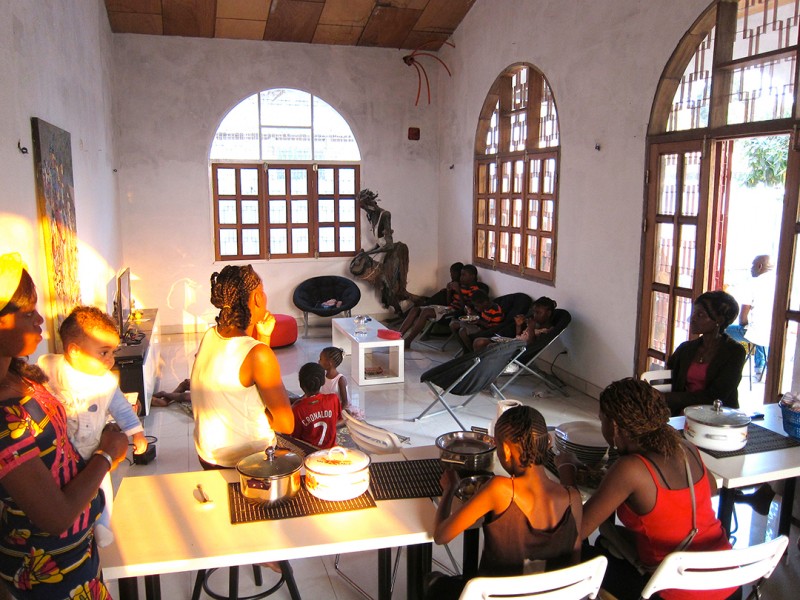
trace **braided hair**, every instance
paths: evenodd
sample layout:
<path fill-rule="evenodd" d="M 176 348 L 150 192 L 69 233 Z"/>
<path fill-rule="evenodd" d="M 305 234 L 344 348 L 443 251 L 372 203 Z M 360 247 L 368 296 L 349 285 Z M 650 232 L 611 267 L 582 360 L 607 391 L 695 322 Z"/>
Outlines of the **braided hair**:
<path fill-rule="evenodd" d="M 342 348 L 334 347 L 325 347 L 321 352 L 331 363 L 334 367 L 338 367 L 342 363 L 344 354 L 344 350 Z"/>
<path fill-rule="evenodd" d="M 211 275 L 211 303 L 220 310 L 219 315 L 215 318 L 219 327 L 231 327 L 246 330 L 250 324 L 251 315 L 248 303 L 250 295 L 258 286 L 261 282 L 260 277 L 256 274 L 251 265 L 238 266 L 234 265 L 227 265 L 220 272 L 216 272 Z"/>
<path fill-rule="evenodd" d="M 739 305 L 733 296 L 721 290 L 716 290 L 703 293 L 695 300 L 694 304 L 701 306 L 714 321 L 721 319 L 720 329 L 724 331 L 735 320 L 739 313 Z"/>
<path fill-rule="evenodd" d="M 299 383 L 301 388 L 306 395 L 310 395 L 317 394 L 324 383 L 326 377 L 324 368 L 317 363 L 310 362 L 303 365 L 300 369 L 298 375 Z"/>
<path fill-rule="evenodd" d="M 637 443 L 645 450 L 666 456 L 670 456 L 677 452 L 679 445 L 678 432 L 668 423 L 670 411 L 662 394 L 647 382 L 632 378 L 626 378 L 614 382 L 605 388 L 600 395 L 600 411 L 631 439 Z"/>
<path fill-rule="evenodd" d="M 502 413 L 495 425 L 495 435 L 498 445 L 504 441 L 510 442 L 518 446 L 520 458 L 520 466 L 526 468 L 532 465 L 541 465 L 545 462 L 549 439 L 546 423 L 541 413 L 532 407 L 523 405 L 514 407 Z"/>
<path fill-rule="evenodd" d="M 37 300 L 36 288 L 33 280 L 27 270 L 23 268 L 21 274 L 20 281 L 16 291 L 9 301 L 6 306 L 0 309 L 0 316 L 17 312 L 19 311 L 21 307 L 35 305 Z M 38 383 L 45 383 L 48 379 L 44 372 L 35 364 L 29 364 L 25 358 L 17 357 L 13 357 L 9 366 L 9 371 L 19 376 Z"/>

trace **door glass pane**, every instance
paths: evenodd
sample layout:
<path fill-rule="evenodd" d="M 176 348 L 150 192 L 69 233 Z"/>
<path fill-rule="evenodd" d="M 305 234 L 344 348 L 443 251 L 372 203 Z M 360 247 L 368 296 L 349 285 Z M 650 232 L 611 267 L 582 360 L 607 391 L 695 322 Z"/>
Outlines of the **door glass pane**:
<path fill-rule="evenodd" d="M 308 200 L 291 200 L 291 207 L 292 215 L 291 213 L 292 223 L 308 223 L 309 221 Z"/>
<path fill-rule="evenodd" d="M 330 195 L 334 194 L 334 169 L 326 168 L 318 168 L 318 193 L 321 195 Z"/>
<path fill-rule="evenodd" d="M 663 215 L 675 215 L 677 187 L 677 176 L 678 154 L 666 154 L 660 156 L 659 181 L 659 191 L 657 213 Z"/>
<path fill-rule="evenodd" d="M 221 168 L 217 170 L 217 185 L 218 195 L 236 195 L 236 173 L 235 169 Z"/>
<path fill-rule="evenodd" d="M 789 294 L 789 310 L 800 311 L 800 253 L 800 236 L 795 235 L 794 248 L 795 265 L 792 270 Z"/>
<path fill-rule="evenodd" d="M 555 170 L 556 166 L 555 159 L 548 159 L 543 162 L 543 193 L 548 194 L 554 193 L 555 187 Z"/>
<path fill-rule="evenodd" d="M 528 236 L 527 250 L 526 267 L 532 269 L 537 269 L 538 261 L 538 238 L 535 236 Z"/>
<path fill-rule="evenodd" d="M 482 194 L 486 193 L 487 185 L 487 180 L 488 170 L 486 164 L 479 164 L 478 167 L 477 181 L 478 193 Z"/>
<path fill-rule="evenodd" d="M 547 273 L 551 272 L 552 266 L 552 246 L 553 242 L 552 238 L 542 238 L 541 241 L 540 266 L 540 271 Z"/>
<path fill-rule="evenodd" d="M 339 232 L 339 248 L 340 252 L 354 252 L 356 248 L 355 241 L 355 227 L 340 227 Z"/>
<path fill-rule="evenodd" d="M 496 237 L 494 231 L 487 231 L 487 251 L 486 258 L 490 260 L 494 259 L 496 255 Z"/>
<path fill-rule="evenodd" d="M 514 194 L 521 194 L 523 190 L 524 178 L 524 174 L 523 161 L 519 160 L 514 162 L 514 173 L 513 186 L 512 190 Z"/>
<path fill-rule="evenodd" d="M 287 254 L 288 250 L 288 246 L 287 233 L 285 229 L 270 229 L 270 254 Z"/>
<path fill-rule="evenodd" d="M 677 297 L 675 300 L 675 316 L 673 332 L 672 348 L 669 353 L 670 354 L 682 343 L 689 339 L 689 324 L 692 308 L 692 298 Z"/>
<path fill-rule="evenodd" d="M 512 163 L 510 161 L 501 163 L 502 172 L 501 193 L 509 193 L 511 185 Z"/>
<path fill-rule="evenodd" d="M 486 258 L 486 231 L 480 228 L 477 232 L 476 253 L 478 257 L 482 258 Z"/>
<path fill-rule="evenodd" d="M 253 196 L 258 195 L 258 169 L 250 168 L 240 170 L 241 186 L 241 195 L 251 195 Z"/>
<path fill-rule="evenodd" d="M 236 200 L 222 200 L 218 202 L 219 210 L 219 224 L 237 224 Z"/>
<path fill-rule="evenodd" d="M 318 203 L 318 218 L 319 222 L 324 223 L 330 223 L 335 221 L 334 200 L 320 200 Z"/>
<path fill-rule="evenodd" d="M 257 200 L 241 201 L 242 213 L 242 224 L 259 224 L 259 204 Z"/>
<path fill-rule="evenodd" d="M 651 297 L 652 311 L 652 316 L 650 328 L 649 348 L 666 354 L 666 340 L 668 328 L 669 295 L 661 292 L 653 292 Z"/>
<path fill-rule="evenodd" d="M 496 163 L 489 163 L 489 193 L 497 193 L 497 170 Z"/>
<path fill-rule="evenodd" d="M 696 226 L 692 225 L 682 225 L 680 229 L 680 244 L 678 256 L 678 271 L 677 284 L 679 287 L 692 288 L 694 279 L 694 269 L 696 253 Z"/>
<path fill-rule="evenodd" d="M 529 163 L 530 172 L 529 175 L 529 187 L 528 189 L 529 193 L 540 193 L 540 183 L 541 161 L 537 160 L 530 160 Z"/>
<path fill-rule="evenodd" d="M 242 251 L 243 255 L 247 255 L 256 256 L 260 254 L 260 234 L 258 229 L 242 229 Z"/>
<path fill-rule="evenodd" d="M 234 229 L 224 229 L 219 231 L 220 239 L 220 254 L 223 256 L 232 256 L 238 254 L 238 240 L 237 231 Z"/>
<path fill-rule="evenodd" d="M 494 198 L 489 198 L 488 205 L 488 225 L 492 226 L 496 225 L 496 203 Z"/>
<path fill-rule="evenodd" d="M 332 227 L 319 227 L 319 252 L 335 252 L 335 229 Z"/>
<path fill-rule="evenodd" d="M 349 168 L 339 168 L 339 195 L 355 195 L 356 191 L 355 186 L 355 169 Z"/>
<path fill-rule="evenodd" d="M 263 160 L 312 161 L 311 140 L 311 128 L 265 127 L 261 129 L 262 141 L 262 156 Z"/>
<path fill-rule="evenodd" d="M 500 223 L 502 227 L 508 227 L 510 223 L 511 200 L 507 198 L 503 198 L 501 201 L 501 223 Z"/>
<path fill-rule="evenodd" d="M 351 199 L 340 199 L 339 204 L 339 222 L 346 222 L 350 223 L 355 222 L 356 218 L 355 204 L 355 200 Z"/>
<path fill-rule="evenodd" d="M 522 224 L 522 209 L 523 203 L 521 198 L 515 198 L 513 201 L 513 206 L 512 227 L 517 228 L 521 228 Z"/>
<path fill-rule="evenodd" d="M 292 234 L 292 252 L 298 254 L 305 254 L 309 253 L 309 236 L 307 228 L 294 228 L 291 230 Z"/>
<path fill-rule="evenodd" d="M 478 199 L 477 218 L 477 224 L 486 224 L 486 209 L 487 203 L 485 198 Z"/>
<path fill-rule="evenodd" d="M 783 353 L 783 365 L 780 385 L 779 390 L 782 393 L 793 392 L 797 393 L 800 392 L 800 359 L 800 335 L 798 335 L 799 325 L 796 321 L 789 321 L 787 325 L 785 341 Z"/>
<path fill-rule="evenodd" d="M 281 200 L 271 200 L 269 203 L 269 222 L 272 224 L 283 224 L 287 222 L 286 205 L 285 201 Z"/>
<path fill-rule="evenodd" d="M 656 227 L 656 249 L 654 259 L 654 281 L 658 283 L 669 285 L 671 281 L 673 264 L 674 248 L 674 226 L 670 223 L 658 223 Z"/>
<path fill-rule="evenodd" d="M 280 195 L 282 196 L 286 194 L 286 175 L 284 169 L 268 169 L 268 189 L 267 193 L 272 196 L 276 195 Z"/>
<path fill-rule="evenodd" d="M 508 263 L 509 258 L 510 246 L 509 236 L 508 232 L 501 232 L 500 237 L 500 248 L 499 261 L 504 263 Z"/>
<path fill-rule="evenodd" d="M 550 200 L 544 200 L 542 203 L 542 225 L 541 227 L 542 231 L 552 232 L 554 227 L 554 201 Z"/>
<path fill-rule="evenodd" d="M 538 200 L 534 199 L 529 199 L 528 204 L 528 228 L 534 230 L 539 228 L 539 204 Z"/>
<path fill-rule="evenodd" d="M 520 265 L 521 259 L 521 250 L 522 236 L 518 233 L 514 233 L 512 236 L 512 243 L 511 264 L 515 265 Z"/>
<path fill-rule="evenodd" d="M 700 192 L 700 176 L 701 152 L 691 152 L 684 155 L 683 192 L 681 210 L 681 214 L 687 216 L 697 216 L 698 212 Z"/>
<path fill-rule="evenodd" d="M 291 169 L 291 195 L 296 196 L 304 196 L 308 194 L 307 169 Z"/>

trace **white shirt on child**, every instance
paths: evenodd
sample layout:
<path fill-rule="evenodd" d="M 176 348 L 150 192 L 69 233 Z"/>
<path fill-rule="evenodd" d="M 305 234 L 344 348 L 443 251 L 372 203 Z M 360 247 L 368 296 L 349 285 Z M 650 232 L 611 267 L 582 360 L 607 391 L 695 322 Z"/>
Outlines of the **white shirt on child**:
<path fill-rule="evenodd" d="M 338 396 L 340 395 L 339 390 L 339 381 L 344 375 L 340 373 L 336 373 L 338 374 L 332 379 L 328 379 L 326 375 L 325 381 L 321 388 L 319 393 L 324 394 L 330 394 L 332 393 Z M 340 402 L 344 403 L 346 399 L 340 398 Z"/>
<path fill-rule="evenodd" d="M 126 435 L 130 436 L 143 430 L 140 420 L 120 389 L 117 377 L 109 371 L 102 375 L 91 375 L 78 371 L 69 364 L 64 355 L 58 354 L 48 354 L 40 357 L 37 362 L 49 379 L 46 385 L 50 392 L 59 399 L 65 408 L 67 419 L 67 431 L 69 439 L 84 459 L 88 460 L 99 444 L 102 433 L 110 414 Z"/>

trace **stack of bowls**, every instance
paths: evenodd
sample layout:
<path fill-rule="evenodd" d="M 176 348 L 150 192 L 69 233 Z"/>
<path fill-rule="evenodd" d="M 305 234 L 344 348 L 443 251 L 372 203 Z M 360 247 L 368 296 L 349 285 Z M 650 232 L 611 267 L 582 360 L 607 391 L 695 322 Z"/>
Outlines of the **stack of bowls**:
<path fill-rule="evenodd" d="M 608 450 L 608 445 L 602 434 L 600 424 L 596 422 L 580 421 L 572 421 L 560 425 L 556 428 L 554 437 L 556 448 L 559 452 L 569 452 L 573 454 L 584 464 L 591 467 L 600 463 Z"/>

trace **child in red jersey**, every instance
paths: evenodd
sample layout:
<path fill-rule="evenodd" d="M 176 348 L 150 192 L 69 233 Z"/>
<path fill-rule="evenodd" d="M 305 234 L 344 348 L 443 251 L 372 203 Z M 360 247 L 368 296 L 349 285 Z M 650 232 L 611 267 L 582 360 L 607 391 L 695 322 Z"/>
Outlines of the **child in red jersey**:
<path fill-rule="evenodd" d="M 320 448 L 332 448 L 336 442 L 336 425 L 341 416 L 341 407 L 339 396 L 334 393 L 320 394 L 320 389 L 325 382 L 326 376 L 325 369 L 317 363 L 307 363 L 300 368 L 299 375 L 299 382 L 304 395 L 292 407 L 295 420 L 293 436 Z"/>

